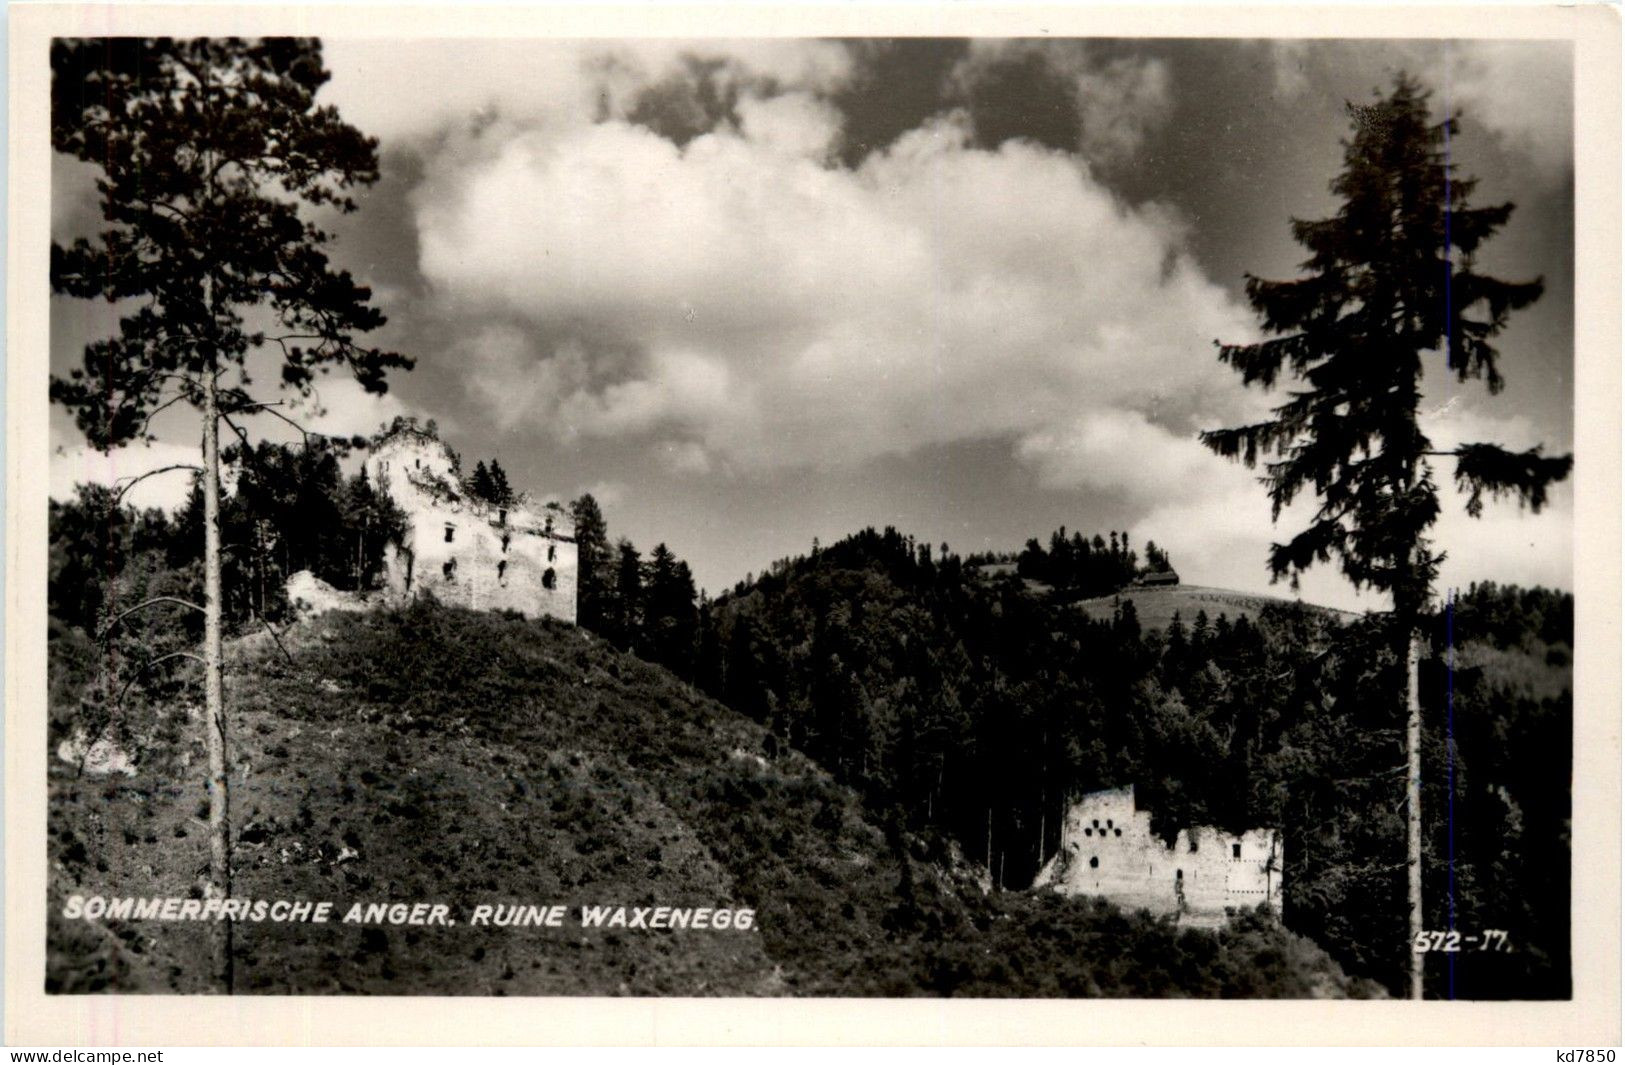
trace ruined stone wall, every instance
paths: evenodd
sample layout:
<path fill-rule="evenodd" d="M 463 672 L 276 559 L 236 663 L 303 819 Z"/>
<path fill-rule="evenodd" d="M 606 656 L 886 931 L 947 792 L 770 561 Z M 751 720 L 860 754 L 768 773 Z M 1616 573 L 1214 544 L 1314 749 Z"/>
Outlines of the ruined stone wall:
<path fill-rule="evenodd" d="M 400 545 L 385 549 L 385 590 L 394 599 L 427 594 L 442 602 L 482 610 L 511 609 L 530 617 L 551 616 L 572 622 L 576 620 L 577 552 L 571 515 L 557 504 L 534 505 L 525 499 L 502 509 L 465 495 L 454 455 L 441 441 L 408 430 L 379 443 L 366 462 L 372 484 L 386 491 L 406 515 L 408 530 Z"/>
<path fill-rule="evenodd" d="M 1070 807 L 1063 823 L 1060 849 L 1035 878 L 1034 887 L 1051 887 L 1064 893 L 1102 896 L 1130 909 L 1143 908 L 1158 914 L 1178 913 L 1196 918 L 1221 918 L 1227 908 L 1252 909 L 1264 902 L 1280 913 L 1283 857 L 1278 831 L 1255 828 L 1237 836 L 1203 825 L 1180 831 L 1171 848 L 1151 833 L 1151 812 L 1136 809 L 1132 787 L 1087 794 Z"/>

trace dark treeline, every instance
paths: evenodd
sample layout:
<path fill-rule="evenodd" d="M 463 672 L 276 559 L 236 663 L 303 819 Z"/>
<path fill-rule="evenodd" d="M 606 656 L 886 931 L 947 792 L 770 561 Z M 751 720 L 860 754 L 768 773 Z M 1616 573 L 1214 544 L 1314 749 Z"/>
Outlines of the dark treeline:
<path fill-rule="evenodd" d="M 869 530 L 773 567 L 711 602 L 697 600 L 691 570 L 662 543 L 644 555 L 627 539 L 612 540 L 598 504 L 586 495 L 573 505 L 580 551 L 579 620 L 618 646 L 660 664 L 758 721 L 860 792 L 875 821 L 915 835 L 938 861 L 963 854 L 995 884 L 1021 889 L 1058 844 L 1061 813 L 1071 795 L 1131 783 L 1165 838 L 1187 824 L 1284 828 L 1288 926 L 1319 941 L 1351 972 L 1400 988 L 1405 972 L 1402 706 L 1396 705 L 1397 669 L 1376 621 L 1342 623 L 1316 609 L 1272 604 L 1251 617 L 1179 617 L 1165 630 L 1143 630 L 1128 598 L 1099 622 L 1060 596 L 1039 594 L 1020 576 L 998 577 L 892 530 Z M 1434 654 L 1424 665 L 1428 928 L 1506 929 L 1513 952 L 1430 958 L 1430 993 L 1477 997 L 1561 997 L 1568 994 L 1571 595 L 1476 584 L 1429 622 Z M 197 645 L 200 616 L 182 608 L 141 611 L 103 641 L 97 635 L 128 606 L 161 594 L 196 600 L 201 584 L 197 494 L 174 515 L 121 507 L 108 489 L 83 487 L 72 501 L 50 503 L 53 744 L 72 733 L 125 735 L 162 726 L 164 706 L 195 699 L 195 666 L 171 655 Z M 224 502 L 226 601 L 238 632 L 279 616 L 282 579 L 305 568 L 340 588 L 369 587 L 399 516 L 360 476 L 343 476 L 332 448 L 262 445 L 236 461 L 236 486 Z"/>
<path fill-rule="evenodd" d="M 250 453 L 240 445 L 223 453 L 223 459 L 236 474 L 236 489 L 222 500 L 223 581 L 227 592 L 228 615 L 239 618 L 280 613 L 283 585 L 288 576 L 306 569 L 338 589 L 358 591 L 373 587 L 383 568 L 385 546 L 400 539 L 405 530 L 404 517 L 388 497 L 372 487 L 364 469 L 346 476 L 339 466 L 349 447 L 326 438 L 314 438 L 304 446 L 260 442 Z M 202 492 L 195 484 L 187 505 L 179 512 L 180 541 L 201 553 Z"/>
<path fill-rule="evenodd" d="M 185 604 L 203 602 L 203 493 L 196 479 L 185 501 L 175 512 L 127 507 L 112 488 L 80 484 L 73 498 L 49 503 L 50 573 L 48 585 L 53 725 L 63 738 L 73 733 L 127 740 L 154 723 L 154 714 L 194 691 L 195 649 L 202 636 L 202 612 Z M 390 500 L 373 489 L 363 471 L 346 476 L 339 465 L 353 442 L 313 436 L 304 444 L 237 445 L 221 451 L 230 489 L 221 498 L 223 620 L 231 632 L 259 630 L 284 618 L 288 605 L 284 587 L 288 576 L 305 569 L 341 590 L 372 588 L 382 568 L 384 548 L 404 532 L 404 518 Z M 135 612 L 136 605 L 161 596 L 168 602 Z"/>
<path fill-rule="evenodd" d="M 280 617 L 287 605 L 282 590 L 288 576 L 305 569 L 341 590 L 371 588 L 382 569 L 384 548 L 404 532 L 404 517 L 386 496 L 374 490 L 363 471 L 346 476 L 339 465 L 350 444 L 316 436 L 304 446 L 262 442 L 251 449 L 238 445 L 221 451 L 230 489 L 221 496 L 221 520 L 225 613 L 228 623 Z M 110 605 L 140 601 L 126 584 L 139 573 L 142 580 L 185 592 L 201 587 L 203 500 L 201 486 L 195 480 L 186 501 L 172 513 L 123 507 L 113 489 L 81 484 L 72 500 L 50 502 L 49 520 L 52 549 L 51 615 L 90 632 L 99 628 Z"/>
<path fill-rule="evenodd" d="M 664 666 L 688 682 L 695 679 L 701 606 L 690 567 L 661 542 L 645 558 L 625 536 L 611 543 L 607 524 L 595 498 L 589 492 L 570 504 L 575 523 L 578 552 L 577 622 L 605 637 L 617 647 Z"/>
<path fill-rule="evenodd" d="M 1169 556 L 1152 542 L 1146 543 L 1145 566 L 1130 545 L 1129 533 L 1112 531 L 1106 539 L 1096 533 L 1091 540 L 1075 530 L 1069 537 L 1064 526 L 1052 533 L 1047 550 L 1036 538 L 1029 540 L 1016 559 L 1019 575 L 1049 585 L 1059 597 L 1071 599 L 1092 598 L 1111 594 L 1145 574 L 1172 571 Z"/>
<path fill-rule="evenodd" d="M 879 820 L 895 819 L 945 857 L 960 851 L 1004 888 L 1022 888 L 1058 845 L 1060 817 L 1068 796 L 1131 783 L 1166 839 L 1188 824 L 1285 829 L 1287 924 L 1324 944 L 1349 970 L 1400 988 L 1406 972 L 1402 708 L 1393 697 L 1399 675 L 1377 619 L 1339 624 L 1330 613 L 1289 604 L 1263 606 L 1254 618 L 1177 617 L 1166 630 L 1143 631 L 1130 600 L 1101 622 L 1018 579 L 981 580 L 953 554 L 934 552 L 896 531 L 868 531 L 786 563 L 711 603 L 700 622 L 698 680 L 707 691 L 762 723 L 860 791 Z M 1429 960 L 1432 991 L 1479 997 L 1560 997 L 1568 995 L 1569 595 L 1475 585 L 1429 624 L 1435 647 L 1423 677 L 1427 723 L 1428 928 L 1505 928 L 1518 945 L 1512 953 Z"/>
<path fill-rule="evenodd" d="M 497 507 L 507 506 L 516 500 L 517 494 L 511 487 L 505 471 L 498 461 L 493 459 L 488 467 L 483 460 L 477 462 L 474 470 L 465 483 L 465 487 L 473 497 Z"/>

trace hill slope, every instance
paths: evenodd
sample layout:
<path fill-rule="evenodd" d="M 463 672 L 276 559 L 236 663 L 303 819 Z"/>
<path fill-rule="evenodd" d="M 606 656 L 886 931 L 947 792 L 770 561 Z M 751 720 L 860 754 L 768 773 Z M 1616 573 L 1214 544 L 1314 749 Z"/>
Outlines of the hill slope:
<path fill-rule="evenodd" d="M 1233 621 L 1243 616 L 1256 619 L 1267 606 L 1290 607 L 1296 604 L 1296 600 L 1196 585 L 1177 585 L 1158 587 L 1128 587 L 1113 595 L 1081 600 L 1076 606 L 1095 621 L 1111 620 L 1119 601 L 1133 602 L 1140 625 L 1150 628 L 1166 628 L 1177 612 L 1187 626 L 1193 622 L 1199 611 L 1205 611 L 1213 621 L 1223 614 Z M 1309 608 L 1342 620 L 1354 619 L 1357 614 L 1332 608 L 1309 605 Z"/>
<path fill-rule="evenodd" d="M 874 820 L 896 817 L 929 844 L 951 841 L 1004 887 L 1021 888 L 1056 849 L 1067 803 L 1077 794 L 1131 784 L 1157 835 L 1170 842 L 1187 826 L 1279 827 L 1285 835 L 1285 925 L 1325 948 L 1347 972 L 1403 989 L 1411 956 L 1405 920 L 1404 666 L 1383 619 L 1205 588 L 1148 588 L 1090 602 L 1040 590 L 998 563 L 970 565 L 889 529 L 869 529 L 774 567 L 711 602 L 703 620 L 701 684 L 728 705 L 761 722 L 861 792 Z M 1425 926 L 1504 929 L 1516 948 L 1426 960 L 1429 994 L 1470 998 L 1563 998 L 1569 996 L 1569 767 L 1571 760 L 1572 596 L 1556 591 L 1480 585 L 1457 593 L 1423 626 L 1431 644 L 1421 666 Z"/>
<path fill-rule="evenodd" d="M 564 625 L 418 606 L 404 612 L 320 617 L 288 634 L 291 661 L 269 641 L 239 644 L 230 673 L 236 898 L 334 901 L 334 923 L 238 925 L 237 990 L 264 993 L 879 995 L 1333 995 L 1366 993 L 1310 942 L 1251 915 L 1219 934 L 1189 931 L 1088 900 L 1009 893 L 984 895 L 960 868 L 927 861 L 914 838 L 867 823 L 854 793 L 748 719 L 702 697 L 667 673 Z M 60 911 L 68 894 L 199 896 L 208 864 L 200 730 L 184 707 L 149 729 L 135 778 L 87 778 L 57 763 L 51 774 L 49 990 L 207 991 L 208 928 L 200 923 L 65 920 Z M 605 904 L 754 908 L 749 931 L 582 929 L 576 907 Z M 352 902 L 443 902 L 460 919 L 456 927 L 362 926 L 337 922 Z M 474 928 L 466 920 L 476 904 L 517 903 L 571 906 L 564 928 Z"/>

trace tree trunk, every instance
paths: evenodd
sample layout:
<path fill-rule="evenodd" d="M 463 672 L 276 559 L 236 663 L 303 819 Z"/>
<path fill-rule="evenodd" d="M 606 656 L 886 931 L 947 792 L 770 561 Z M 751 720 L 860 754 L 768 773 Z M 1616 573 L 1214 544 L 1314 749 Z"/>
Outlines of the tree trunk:
<path fill-rule="evenodd" d="M 1422 650 L 1420 637 L 1413 624 L 1406 623 L 1406 715 L 1407 778 L 1406 785 L 1408 904 L 1408 944 L 1410 951 L 1409 998 L 1422 1000 L 1425 963 L 1425 953 L 1416 949 L 1423 930 L 1422 879 L 1421 752 L 1421 714 L 1418 673 Z"/>
<path fill-rule="evenodd" d="M 226 901 L 231 895 L 229 789 L 226 749 L 226 722 L 223 702 L 222 603 L 221 554 L 219 519 L 220 499 L 217 382 L 212 366 L 203 373 L 204 412 L 205 634 L 204 638 L 205 726 L 209 763 L 210 876 L 212 895 Z M 214 924 L 214 971 L 221 990 L 230 995 L 233 989 L 231 921 L 222 919 Z"/>

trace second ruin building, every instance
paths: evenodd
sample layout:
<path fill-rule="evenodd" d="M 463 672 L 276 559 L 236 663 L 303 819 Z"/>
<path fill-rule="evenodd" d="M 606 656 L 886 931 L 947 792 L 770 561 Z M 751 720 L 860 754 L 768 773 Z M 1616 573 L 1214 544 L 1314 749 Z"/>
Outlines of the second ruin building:
<path fill-rule="evenodd" d="M 1128 909 L 1146 909 L 1155 914 L 1177 914 L 1195 924 L 1223 922 L 1227 910 L 1239 912 L 1263 905 L 1279 915 L 1282 903 L 1283 848 L 1279 830 L 1260 828 L 1233 835 L 1205 825 L 1181 830 L 1171 847 L 1151 831 L 1151 812 L 1136 809 L 1133 786 L 1090 793 L 1077 800 L 1067 811 L 1058 852 L 1039 872 L 1032 886 L 1053 888 L 1064 893 L 1104 897 Z"/>

